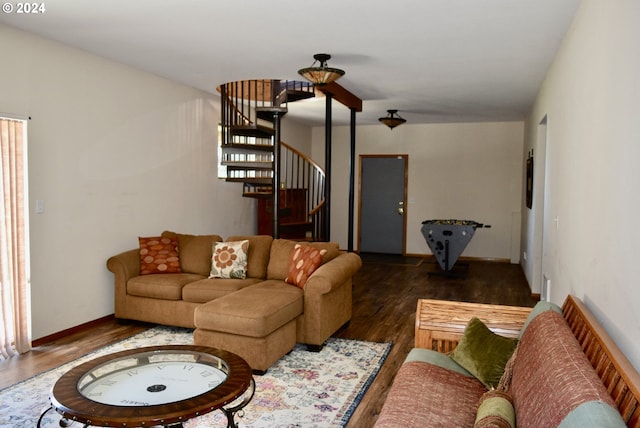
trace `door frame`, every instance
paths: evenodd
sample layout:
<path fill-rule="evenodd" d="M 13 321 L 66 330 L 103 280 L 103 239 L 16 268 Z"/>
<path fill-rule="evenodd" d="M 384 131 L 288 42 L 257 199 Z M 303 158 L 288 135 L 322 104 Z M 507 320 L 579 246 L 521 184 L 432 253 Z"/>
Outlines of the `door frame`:
<path fill-rule="evenodd" d="M 360 154 L 358 160 L 358 204 L 357 239 L 357 252 L 360 253 L 362 212 L 362 163 L 364 158 L 390 158 L 403 159 L 404 162 L 403 199 L 404 212 L 402 222 L 402 255 L 406 256 L 407 217 L 408 211 L 407 196 L 408 180 L 409 154 Z"/>
<path fill-rule="evenodd" d="M 541 159 L 536 165 L 534 162 L 534 178 L 538 182 L 533 182 L 534 190 L 537 185 L 540 190 L 541 194 L 537 200 L 534 199 L 534 203 L 539 201 L 539 208 L 535 210 L 534 225 L 534 232 L 539 223 L 540 233 L 535 232 L 533 236 L 541 236 L 538 253 L 536 260 L 539 261 L 539 267 L 534 265 L 533 269 L 539 269 L 539 274 L 540 292 L 541 300 L 551 301 L 551 278 L 549 254 L 550 249 L 552 223 L 557 226 L 557 221 L 553 223 L 551 218 L 550 204 L 548 200 L 549 192 L 547 188 L 549 181 L 550 167 L 548 129 L 548 117 L 546 113 L 538 125 L 537 147 L 538 155 Z M 535 170 L 537 166 L 538 171 Z"/>

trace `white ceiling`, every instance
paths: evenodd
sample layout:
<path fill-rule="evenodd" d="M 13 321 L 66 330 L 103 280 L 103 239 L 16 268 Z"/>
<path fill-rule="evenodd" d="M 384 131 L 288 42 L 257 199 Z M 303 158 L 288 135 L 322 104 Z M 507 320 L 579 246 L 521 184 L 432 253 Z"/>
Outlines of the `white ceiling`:
<path fill-rule="evenodd" d="M 0 22 L 214 93 L 221 83 L 249 79 L 301 79 L 296 70 L 311 65 L 314 53 L 328 53 L 333 56 L 327 65 L 347 71 L 339 83 L 364 101 L 363 112 L 357 115 L 358 124 L 378 123 L 377 118 L 386 115 L 386 109 L 396 109 L 410 123 L 468 122 L 521 120 L 530 107 L 541 83 L 581 0 L 331 0 L 314 2 L 295 0 L 44 0 L 46 11 L 41 14 L 0 13 Z M 312 125 L 323 125 L 325 104 L 322 98 L 290 104 L 289 116 Z M 335 102 L 333 117 L 335 124 L 348 123 L 349 111 Z"/>

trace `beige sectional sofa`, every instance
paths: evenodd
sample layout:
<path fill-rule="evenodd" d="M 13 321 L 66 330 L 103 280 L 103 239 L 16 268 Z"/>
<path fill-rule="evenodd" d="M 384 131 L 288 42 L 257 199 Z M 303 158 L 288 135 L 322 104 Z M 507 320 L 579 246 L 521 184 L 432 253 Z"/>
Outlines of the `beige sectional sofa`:
<path fill-rule="evenodd" d="M 341 251 L 336 243 L 319 242 L 303 243 L 325 251 L 321 265 L 310 275 L 303 288 L 285 282 L 296 242 L 267 236 L 229 236 L 225 242 L 248 240 L 246 279 L 210 278 L 213 243 L 223 241 L 220 235 L 191 235 L 165 231 L 161 237 L 177 238 L 181 273 L 157 273 L 140 275 L 140 249 L 132 249 L 111 257 L 107 262 L 107 268 L 114 274 L 115 296 L 115 318 L 194 328 L 194 340 L 196 344 L 220 348 L 241 355 L 257 373 L 265 370 L 300 342 L 318 350 L 332 334 L 350 321 L 352 312 L 352 276 L 362 267 L 358 254 Z"/>

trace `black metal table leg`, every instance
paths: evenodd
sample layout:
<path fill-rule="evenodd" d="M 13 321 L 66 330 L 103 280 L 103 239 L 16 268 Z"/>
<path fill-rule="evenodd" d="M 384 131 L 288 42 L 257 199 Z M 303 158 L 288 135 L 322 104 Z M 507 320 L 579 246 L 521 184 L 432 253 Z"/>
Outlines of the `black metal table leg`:
<path fill-rule="evenodd" d="M 248 405 L 252 398 L 255 392 L 255 382 L 253 378 L 251 379 L 249 387 L 245 392 L 242 401 L 238 404 L 234 406 L 230 407 L 223 407 L 219 409 L 224 412 L 227 418 L 227 428 L 239 428 L 235 420 L 235 416 L 238 411 L 242 411 L 246 405 Z M 247 391 L 251 391 L 248 393 L 247 395 Z"/>
<path fill-rule="evenodd" d="M 37 422 L 36 428 L 40 428 L 41 426 L 42 421 L 44 417 L 49 411 L 53 410 L 53 406 L 48 407 L 44 412 L 42 412 Z M 62 416 L 59 422 L 59 426 L 65 428 L 70 426 L 73 422 Z"/>
<path fill-rule="evenodd" d="M 43 412 L 42 412 L 37 422 L 37 423 L 36 427 L 39 428 L 41 427 L 41 424 L 42 420 L 47 413 L 54 408 L 52 407 L 50 407 Z"/>

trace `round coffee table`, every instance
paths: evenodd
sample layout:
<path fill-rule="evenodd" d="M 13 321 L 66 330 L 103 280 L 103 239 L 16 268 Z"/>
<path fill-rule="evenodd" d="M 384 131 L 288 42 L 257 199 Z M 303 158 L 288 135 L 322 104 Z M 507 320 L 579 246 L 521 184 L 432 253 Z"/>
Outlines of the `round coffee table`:
<path fill-rule="evenodd" d="M 241 358 L 235 354 L 209 347 L 185 345 L 170 345 L 139 348 L 103 356 L 77 366 L 66 373 L 55 383 L 50 396 L 51 407 L 43 412 L 38 422 L 38 428 L 45 414 L 53 409 L 62 416 L 59 426 L 68 426 L 75 421 L 90 426 L 121 427 L 143 427 L 152 426 L 179 427 L 187 420 L 219 409 L 226 414 L 229 428 L 237 428 L 234 418 L 236 413 L 247 405 L 253 396 L 255 385 L 249 365 Z"/>

